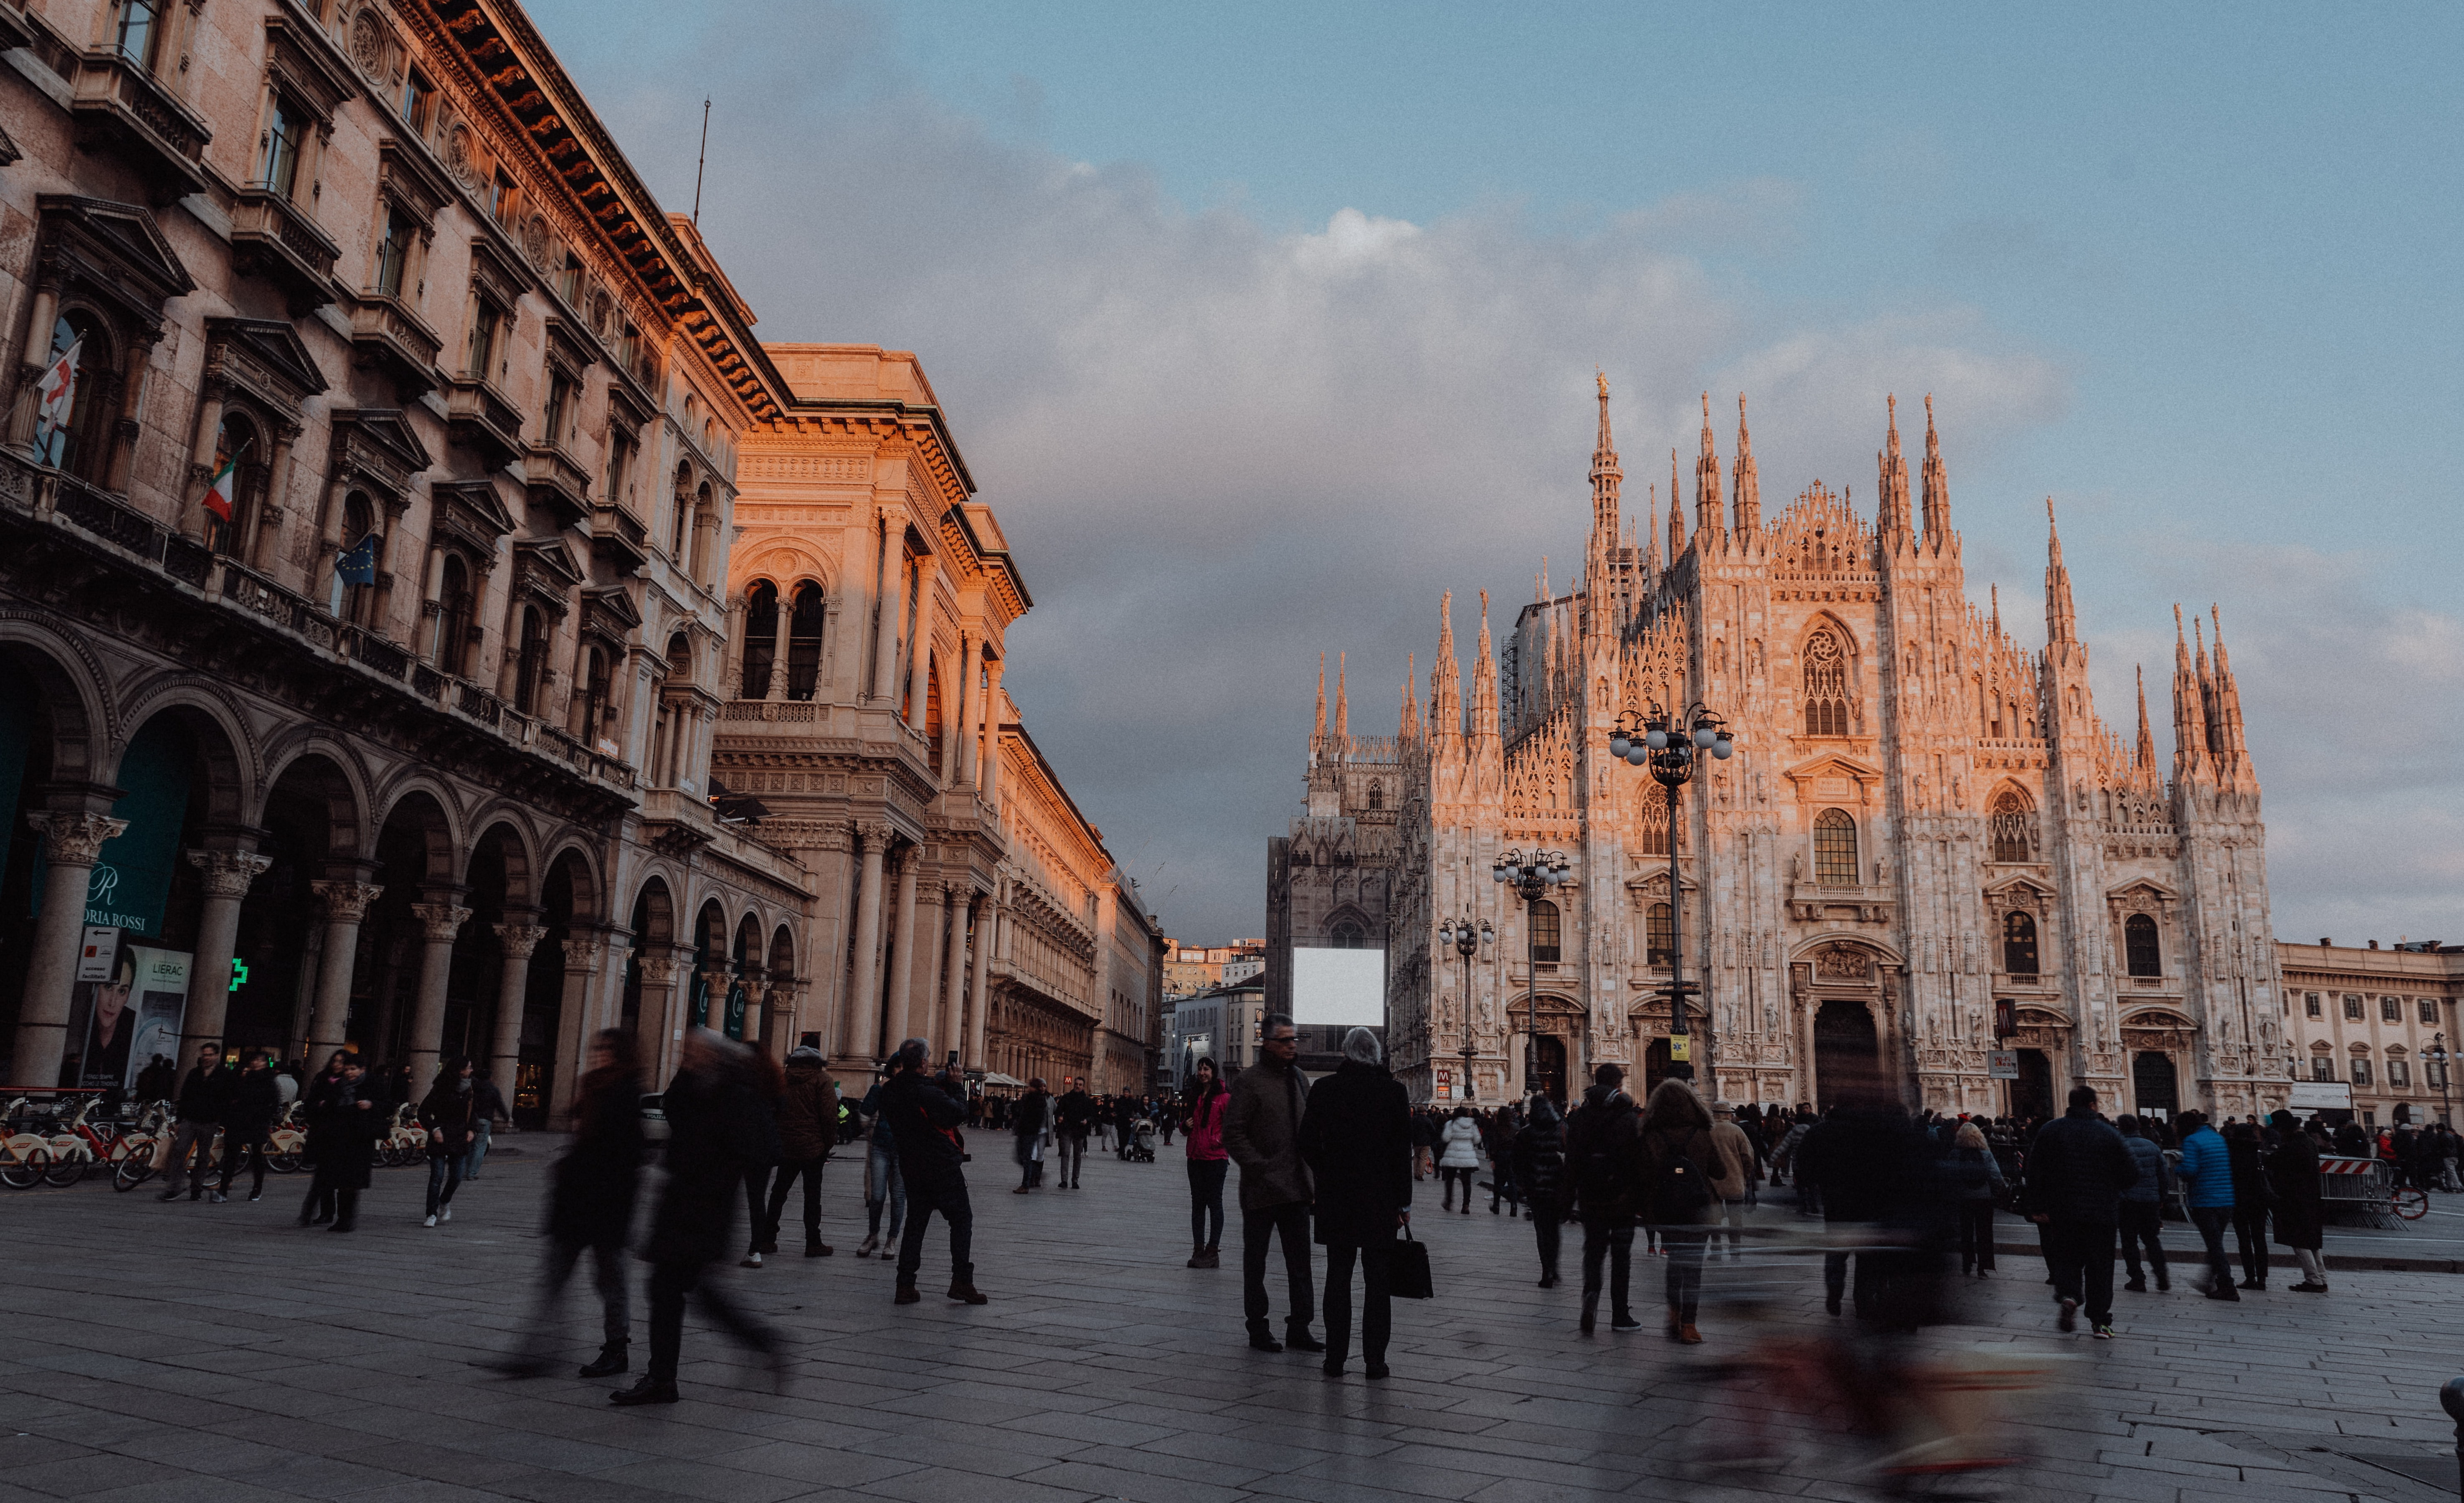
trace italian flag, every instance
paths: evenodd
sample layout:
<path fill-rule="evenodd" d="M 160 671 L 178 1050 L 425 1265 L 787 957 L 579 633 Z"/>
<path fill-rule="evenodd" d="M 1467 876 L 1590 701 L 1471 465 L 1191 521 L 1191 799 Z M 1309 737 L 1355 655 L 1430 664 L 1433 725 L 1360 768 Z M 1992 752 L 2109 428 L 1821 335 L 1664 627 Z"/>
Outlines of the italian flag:
<path fill-rule="evenodd" d="M 77 338 L 55 359 L 38 381 L 37 421 L 46 431 L 66 425 L 73 404 L 82 340 Z"/>
<path fill-rule="evenodd" d="M 235 498 L 237 456 L 225 457 L 211 479 L 202 501 L 203 508 L 228 523 L 231 520 Z"/>

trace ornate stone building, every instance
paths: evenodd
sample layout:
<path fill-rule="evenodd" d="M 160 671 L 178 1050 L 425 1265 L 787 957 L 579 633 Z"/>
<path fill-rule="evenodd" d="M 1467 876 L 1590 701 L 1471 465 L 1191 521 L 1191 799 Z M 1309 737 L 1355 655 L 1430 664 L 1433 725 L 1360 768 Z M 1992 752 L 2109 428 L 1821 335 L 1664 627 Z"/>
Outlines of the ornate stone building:
<path fill-rule="evenodd" d="M 1351 735 L 1349 731 L 1348 664 L 1339 658 L 1331 729 L 1323 660 L 1319 665 L 1316 712 L 1307 769 L 1307 812 L 1283 835 L 1268 841 L 1268 933 L 1265 974 L 1268 1011 L 1290 1013 L 1293 948 L 1387 948 L 1390 941 L 1389 911 L 1399 854 L 1397 822 L 1408 782 L 1403 739 Z M 1413 723 L 1407 679 L 1405 725 Z"/>
<path fill-rule="evenodd" d="M 187 968 L 170 1035 L 318 1054 L 347 1041 L 425 1081 L 439 1052 L 478 1055 L 533 1122 L 568 1097 L 592 1029 L 631 1026 L 661 1062 L 688 1020 L 760 1036 L 804 969 L 803 871 L 715 813 L 705 783 L 728 628 L 721 566 L 740 436 L 778 415 L 779 388 L 748 334 L 752 320 L 685 220 L 663 213 L 519 9 L 506 0 L 250 0 L 211 6 L 52 0 L 1 6 L 0 333 L 11 386 L 0 492 L 0 1001 L 12 1081 L 47 1082 L 92 1047 L 72 967 L 87 924 Z"/>
<path fill-rule="evenodd" d="M 2431 941 L 2339 946 L 2324 938 L 2315 945 L 2281 942 L 2277 946 L 2289 1018 L 2284 1066 L 2297 1081 L 2348 1083 L 2356 1118 L 2368 1126 L 2452 1120 L 2458 1095 L 2449 1056 L 2459 1045 L 2456 1003 L 2464 994 L 2464 948 Z"/>
<path fill-rule="evenodd" d="M 713 772 L 730 793 L 759 801 L 762 832 L 812 870 L 816 1007 L 804 1022 L 845 1069 L 866 1072 L 904 1036 L 922 1035 L 971 1070 L 1143 1081 L 1159 1048 L 1160 934 L 1030 738 L 1002 685 L 1009 627 L 1032 605 L 991 509 L 982 503 L 915 357 L 862 345 L 781 344 L 767 350 L 786 388 L 776 417 L 746 435 L 729 601 L 732 622 Z"/>
<path fill-rule="evenodd" d="M 1523 1089 L 1520 1032 L 1535 1012 L 1542 1083 L 1554 1092 L 1598 1061 L 1619 1061 L 1654 1079 L 1668 1068 L 1669 840 L 1677 840 L 1687 979 L 1699 979 L 1691 1059 L 1724 1099 L 1775 1102 L 1834 1100 L 1844 1083 L 1878 1069 L 1910 1102 L 1946 1109 L 2046 1112 L 2081 1080 L 2124 1105 L 2258 1110 L 2281 1100 L 2285 1027 L 2269 921 L 2259 793 L 2221 633 L 2211 648 L 2204 623 L 2176 642 L 2172 762 L 2160 765 L 2142 690 L 2135 734 L 2120 736 L 2097 714 L 2057 534 L 2048 541 L 2046 647 L 2029 652 L 1969 599 L 1929 401 L 1919 488 L 1912 490 L 1894 412 L 1879 460 L 1879 507 L 1870 519 L 1817 481 L 1766 518 L 1741 402 L 1735 458 L 1723 466 L 1705 407 L 1689 528 L 1672 452 L 1670 507 L 1638 534 L 1624 519 L 1603 381 L 1582 580 L 1568 594 L 1541 588 L 1498 653 L 1484 600 L 1471 688 L 1462 688 L 1448 600 L 1423 717 L 1407 696 L 1394 748 L 1313 739 L 1309 869 L 1287 862 L 1270 921 L 1300 927 L 1304 883 L 1391 858 L 1389 1019 L 1396 1065 L 1425 1097 L 1433 1061 L 1460 1060 L 1468 1021 L 1480 1095 Z M 1618 716 L 1700 702 L 1728 718 L 1739 749 L 1688 788 L 1673 834 L 1660 787 L 1606 750 Z M 1563 850 L 1573 880 L 1528 913 L 1489 874 L 1506 848 Z M 1461 915 L 1495 926 L 1495 953 L 1464 971 L 1437 926 Z M 1996 1043 L 2017 1049 L 2021 1078 L 2006 1087 L 1987 1073 Z"/>

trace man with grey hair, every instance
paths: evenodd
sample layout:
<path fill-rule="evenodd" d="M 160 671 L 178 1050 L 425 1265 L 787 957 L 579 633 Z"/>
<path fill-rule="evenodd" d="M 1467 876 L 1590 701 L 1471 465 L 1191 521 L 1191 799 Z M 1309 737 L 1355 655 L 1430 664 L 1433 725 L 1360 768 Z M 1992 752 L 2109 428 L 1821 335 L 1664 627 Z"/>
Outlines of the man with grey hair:
<path fill-rule="evenodd" d="M 1392 1327 L 1390 1260 L 1397 1230 L 1407 1222 L 1412 1190 L 1410 1108 L 1407 1092 L 1383 1065 L 1379 1040 L 1366 1028 L 1353 1028 L 1344 1039 L 1344 1062 L 1310 1093 L 1301 1126 L 1301 1148 L 1320 1192 L 1315 1214 L 1317 1240 L 1326 1247 L 1328 1261 L 1323 1311 L 1327 1352 L 1321 1368 L 1329 1377 L 1342 1374 L 1352 1337 L 1351 1283 L 1354 1261 L 1361 1267 L 1366 1288 L 1361 1333 L 1366 1376 L 1374 1381 L 1389 1375 L 1385 1358 Z"/>
<path fill-rule="evenodd" d="M 1251 1347 L 1278 1353 L 1287 1344 L 1302 1351 L 1322 1352 L 1326 1347 L 1309 1334 L 1312 1298 L 1309 1213 L 1314 1186 L 1300 1149 L 1300 1131 L 1309 1088 L 1297 1066 L 1298 1030 L 1288 1015 L 1276 1013 L 1262 1020 L 1259 1062 L 1234 1079 L 1223 1120 L 1222 1146 L 1241 1170 L 1240 1203 L 1243 1215 L 1244 1315 Z M 1284 1342 L 1273 1339 L 1265 1275 L 1267 1246 L 1274 1236 L 1282 1240 L 1289 1300 Z"/>

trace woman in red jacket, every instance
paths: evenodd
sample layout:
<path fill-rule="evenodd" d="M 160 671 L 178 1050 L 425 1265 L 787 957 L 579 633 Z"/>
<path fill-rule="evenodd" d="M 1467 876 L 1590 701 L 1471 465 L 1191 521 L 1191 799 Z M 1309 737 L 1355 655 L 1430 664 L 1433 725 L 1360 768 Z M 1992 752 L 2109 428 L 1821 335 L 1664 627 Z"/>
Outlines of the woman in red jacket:
<path fill-rule="evenodd" d="M 1195 1269 L 1220 1268 L 1218 1246 L 1223 1224 L 1222 1192 L 1230 1162 L 1222 1144 L 1223 1116 L 1230 1097 L 1219 1079 L 1213 1058 L 1200 1058 L 1185 1108 L 1187 1169 L 1192 1199 L 1193 1254 L 1185 1266 Z"/>

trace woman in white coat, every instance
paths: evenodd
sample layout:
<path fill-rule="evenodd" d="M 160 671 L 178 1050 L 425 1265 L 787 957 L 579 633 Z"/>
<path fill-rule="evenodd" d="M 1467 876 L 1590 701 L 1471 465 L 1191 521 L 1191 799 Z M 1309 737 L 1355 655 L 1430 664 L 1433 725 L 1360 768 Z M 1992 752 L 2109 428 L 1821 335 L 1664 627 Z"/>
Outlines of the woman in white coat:
<path fill-rule="evenodd" d="M 1473 1197 L 1473 1177 L 1479 1165 L 1480 1129 L 1469 1105 L 1457 1107 L 1440 1134 L 1440 1151 L 1439 1165 L 1442 1175 L 1446 1210 L 1455 1209 L 1454 1199 L 1457 1185 L 1462 1188 L 1462 1213 L 1468 1214 Z"/>

